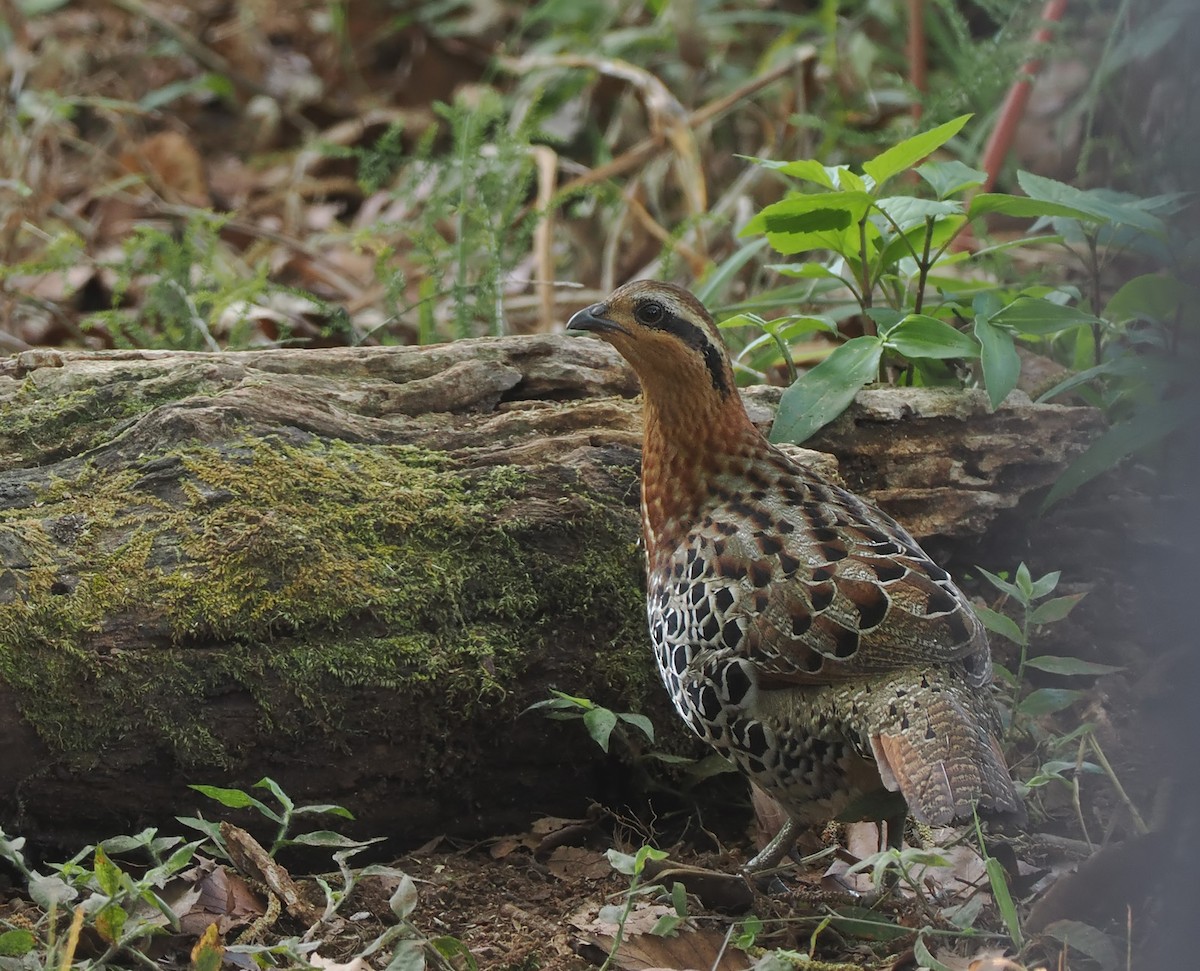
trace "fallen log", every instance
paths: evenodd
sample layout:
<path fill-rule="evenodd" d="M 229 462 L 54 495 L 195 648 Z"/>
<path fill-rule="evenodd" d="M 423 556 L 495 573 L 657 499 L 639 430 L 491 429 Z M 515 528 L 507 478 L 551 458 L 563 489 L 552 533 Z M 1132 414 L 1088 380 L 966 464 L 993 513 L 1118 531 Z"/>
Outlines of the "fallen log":
<path fill-rule="evenodd" d="M 640 424 L 635 378 L 610 348 L 596 341 L 543 336 L 476 340 L 430 347 L 252 351 L 233 353 L 28 351 L 0 362 L 0 828 L 70 846 L 204 807 L 186 784 L 246 785 L 268 775 L 299 801 L 338 802 L 354 809 L 361 835 L 393 834 L 410 846 L 438 833 L 492 835 L 523 826 L 532 814 L 577 812 L 619 776 L 581 728 L 562 729 L 526 707 L 558 688 L 618 710 L 645 712 L 660 726 L 659 746 L 694 753 L 669 712 L 646 647 L 637 515 Z M 946 557 L 979 543 L 998 514 L 1048 486 L 1101 425 L 1090 409 L 1032 405 L 1018 394 L 992 414 L 981 391 L 869 390 L 812 444 L 834 455 L 843 480 L 896 515 Z M 769 424 L 778 391 L 754 388 L 747 396 L 755 419 Z"/>

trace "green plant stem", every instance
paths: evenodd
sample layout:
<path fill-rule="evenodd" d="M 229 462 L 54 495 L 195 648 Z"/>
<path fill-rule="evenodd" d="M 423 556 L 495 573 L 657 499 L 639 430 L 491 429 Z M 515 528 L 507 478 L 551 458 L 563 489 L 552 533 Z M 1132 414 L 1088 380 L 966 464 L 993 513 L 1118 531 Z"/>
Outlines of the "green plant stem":
<path fill-rule="evenodd" d="M 1077 753 L 1075 770 L 1072 776 L 1072 802 L 1081 831 L 1090 851 L 1094 851 L 1094 845 L 1089 834 L 1082 810 L 1079 780 L 1082 770 L 1082 766 L 1087 747 L 1087 735 L 1080 738 Z"/>
<path fill-rule="evenodd" d="M 922 255 L 918 260 L 918 278 L 913 313 L 921 314 L 927 277 L 932 264 L 929 259 L 934 225 L 934 220 L 932 216 L 925 216 L 926 230 Z"/>
<path fill-rule="evenodd" d="M 1149 828 L 1121 783 L 1094 734 L 1087 737 L 1089 744 L 1121 800 L 1128 810 L 1139 835 L 1143 835 L 1148 832 Z"/>
<path fill-rule="evenodd" d="M 633 876 L 626 894 L 625 905 L 617 925 L 617 931 L 614 937 L 609 953 L 599 971 L 609 971 L 623 941 L 625 927 L 633 906 L 635 892 L 640 884 L 640 874 L 636 873 Z"/>
<path fill-rule="evenodd" d="M 864 312 L 872 307 L 873 282 L 867 260 L 867 242 L 866 229 L 867 221 L 865 216 L 859 223 L 860 260 L 862 281 L 862 292 L 860 296 L 860 305 L 864 313 L 864 332 L 869 336 L 877 336 L 877 330 L 874 322 Z"/>

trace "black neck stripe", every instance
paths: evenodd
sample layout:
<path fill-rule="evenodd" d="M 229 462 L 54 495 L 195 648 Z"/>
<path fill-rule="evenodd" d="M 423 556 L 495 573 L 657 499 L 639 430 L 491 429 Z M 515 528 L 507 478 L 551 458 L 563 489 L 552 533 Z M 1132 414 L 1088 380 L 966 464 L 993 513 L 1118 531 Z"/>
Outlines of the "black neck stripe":
<path fill-rule="evenodd" d="M 714 389 L 726 396 L 730 391 L 726 378 L 722 354 L 719 348 L 714 345 L 702 329 L 676 315 L 668 310 L 663 318 L 654 328 L 675 335 L 687 345 L 700 351 L 710 375 Z"/>

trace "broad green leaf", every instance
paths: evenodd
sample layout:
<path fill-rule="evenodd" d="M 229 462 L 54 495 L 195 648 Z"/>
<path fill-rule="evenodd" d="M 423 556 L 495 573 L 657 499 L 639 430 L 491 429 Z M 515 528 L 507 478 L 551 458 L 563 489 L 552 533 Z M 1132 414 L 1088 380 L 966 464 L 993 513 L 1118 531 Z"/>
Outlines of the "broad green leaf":
<path fill-rule="evenodd" d="M 1021 296 L 1001 309 L 990 317 L 990 323 L 1009 326 L 1021 333 L 1039 335 L 1054 334 L 1071 328 L 1100 322 L 1098 318 L 1076 307 L 1062 305 L 1040 297 Z"/>
<path fill-rule="evenodd" d="M 835 179 L 831 174 L 830 169 L 818 161 L 810 159 L 787 162 L 773 162 L 757 160 L 760 164 L 780 172 L 785 175 L 813 183 L 828 189 L 836 189 Z"/>
<path fill-rule="evenodd" d="M 1044 575 L 1033 582 L 1032 599 L 1039 599 L 1046 596 L 1056 588 L 1061 577 L 1061 571 L 1053 571 Z"/>
<path fill-rule="evenodd" d="M 586 712 L 583 717 L 584 724 L 592 738 L 601 748 L 605 752 L 609 751 L 610 736 L 617 723 L 617 717 L 611 710 L 598 706 Z"/>
<path fill-rule="evenodd" d="M 633 855 L 624 853 L 614 848 L 610 848 L 604 853 L 613 869 L 622 874 L 628 876 L 634 875 L 636 860 Z"/>
<path fill-rule="evenodd" d="M 1018 566 L 1015 574 L 1014 579 L 1023 596 L 1023 602 L 1028 604 L 1031 600 L 1033 591 L 1032 578 L 1027 565 L 1022 561 Z"/>
<path fill-rule="evenodd" d="M 400 920 L 408 918 L 414 910 L 418 901 L 418 893 L 414 880 L 405 873 L 401 878 L 395 890 L 389 900 L 389 906 L 395 916 Z"/>
<path fill-rule="evenodd" d="M 987 180 L 987 173 L 969 166 L 958 160 L 938 161 L 934 160 L 917 167 L 916 171 L 933 189 L 939 200 L 982 184 Z"/>
<path fill-rule="evenodd" d="M 326 814 L 352 820 L 356 817 L 349 810 L 339 805 L 333 804 L 311 804 L 297 807 L 293 810 L 293 815 L 312 814 Z"/>
<path fill-rule="evenodd" d="M 909 358 L 923 358 L 946 359 L 979 356 L 981 346 L 970 336 L 957 330 L 945 322 L 933 317 L 921 314 L 909 314 L 886 333 L 885 346 Z"/>
<path fill-rule="evenodd" d="M 282 817 L 273 810 L 257 799 L 240 789 L 218 787 L 214 786 L 193 784 L 189 787 L 227 807 L 236 809 L 247 808 L 253 808 L 266 817 L 276 822 L 282 822 Z"/>
<path fill-rule="evenodd" d="M 676 935 L 680 925 L 687 919 L 676 914 L 665 914 L 660 916 L 656 922 L 650 930 L 650 934 L 661 937 L 671 937 Z"/>
<path fill-rule="evenodd" d="M 295 837 L 280 842 L 287 845 L 294 845 L 317 846 L 331 848 L 361 848 L 382 841 L 385 837 L 380 837 L 367 840 L 355 840 L 334 831 L 320 830 L 300 834 Z"/>
<path fill-rule="evenodd" d="M 1030 622 L 1036 624 L 1045 624 L 1060 621 L 1066 617 L 1085 594 L 1078 594 L 1051 599 L 1039 604 L 1030 615 Z"/>
<path fill-rule="evenodd" d="M 1018 703 L 1017 710 L 1031 717 L 1036 717 L 1055 713 L 1069 707 L 1080 699 L 1086 697 L 1085 692 L 1071 689 L 1051 688 L 1039 688 Z"/>
<path fill-rule="evenodd" d="M 425 971 L 426 967 L 425 949 L 422 942 L 410 938 L 398 941 L 392 953 L 391 959 L 384 971 Z"/>
<path fill-rule="evenodd" d="M 445 961 L 445 966 L 466 971 L 478 971 L 478 965 L 476 960 L 465 943 L 457 938 L 449 935 L 444 935 L 431 938 L 428 943 Z"/>
<path fill-rule="evenodd" d="M 1015 217 L 1033 218 L 1048 217 L 1066 217 L 1088 222 L 1102 222 L 1101 218 L 1087 211 L 1062 204 L 1024 197 L 998 193 L 980 193 L 972 198 L 968 207 L 968 219 L 974 219 L 991 213 Z"/>
<path fill-rule="evenodd" d="M 1165 234 L 1165 227 L 1161 219 L 1147 212 L 1134 202 L 1119 202 L 1107 197 L 1102 190 L 1083 190 L 1059 181 L 1020 170 L 1017 174 L 1018 183 L 1030 198 L 1042 202 L 1064 205 L 1088 213 L 1091 219 L 1115 225 L 1131 226 L 1155 237 Z"/>
<path fill-rule="evenodd" d="M 1027 659 L 1026 667 L 1033 668 L 1047 673 L 1070 676 L 1097 676 L 1109 674 L 1125 670 L 1121 667 L 1091 662 L 1071 657 L 1045 655 Z"/>
<path fill-rule="evenodd" d="M 911 196 L 896 196 L 878 200 L 873 207 L 886 214 L 903 232 L 917 226 L 924 226 L 927 217 L 941 218 L 963 214 L 963 207 L 959 202 L 933 201 Z"/>
<path fill-rule="evenodd" d="M 1128 281 L 1109 300 L 1104 310 L 1104 317 L 1114 323 L 1120 324 L 1139 319 L 1145 319 L 1163 322 L 1171 322 L 1182 307 L 1200 305 L 1200 292 L 1174 277 L 1155 274 L 1144 274 Z"/>
<path fill-rule="evenodd" d="M 906 318 L 907 314 L 903 311 L 888 307 L 871 307 L 864 312 L 876 325 L 878 333 L 881 337 L 885 337 L 899 324 Z"/>
<path fill-rule="evenodd" d="M 800 444 L 843 412 L 863 386 L 877 377 L 883 343 L 877 338 L 863 335 L 840 345 L 823 361 L 800 378 L 784 391 L 771 433 L 771 441 Z"/>
<path fill-rule="evenodd" d="M 885 914 L 867 908 L 854 905 L 845 905 L 839 907 L 835 915 L 831 915 L 830 925 L 840 933 L 857 938 L 881 941 L 890 941 L 909 936 L 912 930 L 901 926 Z"/>
<path fill-rule="evenodd" d="M 1096 476 L 1115 466 L 1124 458 L 1161 440 L 1178 428 L 1186 416 L 1186 411 L 1177 404 L 1164 402 L 1139 412 L 1125 422 L 1111 427 L 1098 438 L 1064 470 L 1041 504 L 1042 512 Z"/>
<path fill-rule="evenodd" d="M 647 738 L 653 744 L 655 737 L 653 724 L 646 716 L 635 713 L 618 713 L 618 718 L 623 721 L 639 729 Z"/>
<path fill-rule="evenodd" d="M 976 606 L 974 610 L 985 628 L 1006 638 L 1015 644 L 1024 645 L 1025 639 L 1020 628 L 1015 621 L 1005 615 L 985 606 Z"/>
<path fill-rule="evenodd" d="M 931 130 L 911 137 L 888 149 L 863 164 L 863 171 L 875 181 L 877 189 L 889 179 L 919 162 L 956 135 L 972 116 L 967 113 Z"/>
<path fill-rule="evenodd" d="M 94 927 L 101 937 L 110 944 L 116 944 L 121 940 L 121 934 L 129 915 L 125 909 L 115 904 L 110 904 L 98 912 L 94 918 Z"/>
<path fill-rule="evenodd" d="M 122 872 L 118 866 L 109 859 L 107 855 L 101 847 L 97 847 L 94 858 L 94 872 L 99 886 L 103 893 L 110 897 L 116 896 L 120 889 Z"/>
<path fill-rule="evenodd" d="M 858 222 L 863 219 L 871 198 L 866 192 L 831 192 L 812 195 L 794 195 L 765 208 L 751 220 L 742 231 L 742 235 L 762 231 L 776 250 L 786 256 L 818 249 L 829 249 L 852 258 L 858 250 Z"/>
<path fill-rule="evenodd" d="M 975 315 L 973 331 L 981 346 L 981 361 L 986 389 L 992 409 L 996 409 L 1016 386 L 1020 375 L 1021 361 L 1016 349 L 1012 332 L 1006 328 L 993 323 L 981 315 Z"/>

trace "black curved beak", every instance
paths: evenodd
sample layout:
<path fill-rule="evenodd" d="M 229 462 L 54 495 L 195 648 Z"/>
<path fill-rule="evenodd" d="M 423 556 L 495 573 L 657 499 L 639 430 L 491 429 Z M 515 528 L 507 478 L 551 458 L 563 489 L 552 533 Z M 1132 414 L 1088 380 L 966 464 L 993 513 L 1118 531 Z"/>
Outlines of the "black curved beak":
<path fill-rule="evenodd" d="M 568 330 L 575 330 L 599 333 L 612 332 L 628 333 L 624 328 L 606 316 L 608 309 L 607 305 L 603 303 L 596 303 L 575 313 L 569 320 L 566 326 Z"/>

